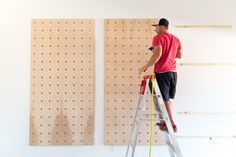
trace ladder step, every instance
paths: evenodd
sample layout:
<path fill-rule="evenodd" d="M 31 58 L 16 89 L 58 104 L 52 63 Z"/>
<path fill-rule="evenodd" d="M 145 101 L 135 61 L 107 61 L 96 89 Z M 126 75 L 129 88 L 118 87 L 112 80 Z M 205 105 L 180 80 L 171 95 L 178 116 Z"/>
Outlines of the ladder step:
<path fill-rule="evenodd" d="M 150 115 L 156 116 L 161 114 L 143 114 L 143 116 L 152 116 Z"/>

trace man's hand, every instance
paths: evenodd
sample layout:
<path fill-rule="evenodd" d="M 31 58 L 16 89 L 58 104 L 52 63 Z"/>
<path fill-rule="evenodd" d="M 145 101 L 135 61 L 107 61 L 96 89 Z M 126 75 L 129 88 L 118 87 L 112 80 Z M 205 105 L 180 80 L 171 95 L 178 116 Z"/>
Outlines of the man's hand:
<path fill-rule="evenodd" d="M 154 48 L 153 53 L 150 59 L 147 64 L 140 69 L 139 74 L 140 76 L 141 73 L 146 71 L 148 67 L 150 67 L 154 65 L 160 58 L 162 54 L 162 46 L 158 45 Z"/>
<path fill-rule="evenodd" d="M 146 66 L 142 67 L 141 67 L 139 71 L 139 76 L 143 71 L 144 73 L 147 69 L 147 67 Z"/>

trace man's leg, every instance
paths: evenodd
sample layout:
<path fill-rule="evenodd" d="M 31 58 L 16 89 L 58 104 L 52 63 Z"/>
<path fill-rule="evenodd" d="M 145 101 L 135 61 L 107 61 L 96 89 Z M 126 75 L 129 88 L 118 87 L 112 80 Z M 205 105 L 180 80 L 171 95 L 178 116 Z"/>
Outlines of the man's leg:
<path fill-rule="evenodd" d="M 166 109 L 170 119 L 170 121 L 172 125 L 175 132 L 177 131 L 177 129 L 174 121 L 173 114 L 173 109 L 172 104 L 170 100 L 170 98 L 173 99 L 175 94 L 176 79 L 172 77 L 175 77 L 176 73 L 172 72 L 174 73 L 166 72 L 168 73 L 156 73 L 157 82 L 161 92 L 165 105 Z M 161 122 L 163 123 L 159 123 L 155 124 L 158 125 L 161 130 L 167 130 L 167 126 L 166 126 L 165 122 Z"/>
<path fill-rule="evenodd" d="M 170 119 L 172 126 L 175 126 L 175 124 L 173 116 L 173 107 L 171 101 L 169 100 L 170 101 L 165 101 L 165 105 Z"/>
<path fill-rule="evenodd" d="M 171 101 L 169 100 L 170 101 L 165 101 L 165 103 L 166 109 L 170 119 L 174 132 L 177 132 L 177 126 L 175 124 L 173 116 L 173 109 Z M 162 123 L 158 124 L 158 125 L 160 129 L 160 130 L 165 131 L 167 131 L 167 127 L 165 123 Z"/>
<path fill-rule="evenodd" d="M 170 100 L 168 101 L 163 102 L 165 103 L 165 106 L 170 119 L 172 126 L 175 126 L 175 124 L 173 116 L 173 107 L 171 101 Z M 159 108 L 160 107 L 156 107 L 156 110 L 159 112 L 161 112 Z"/>

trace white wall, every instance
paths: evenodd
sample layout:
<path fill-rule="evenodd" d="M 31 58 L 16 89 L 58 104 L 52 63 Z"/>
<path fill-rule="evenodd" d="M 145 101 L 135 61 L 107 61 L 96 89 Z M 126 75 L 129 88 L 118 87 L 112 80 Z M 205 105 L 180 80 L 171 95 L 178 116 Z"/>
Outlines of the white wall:
<path fill-rule="evenodd" d="M 103 75 L 103 18 L 156 18 L 165 17 L 169 19 L 172 25 L 170 31 L 180 37 L 184 50 L 184 55 L 183 62 L 236 62 L 236 49 L 234 45 L 236 40 L 236 15 L 235 11 L 236 1 L 232 0 L 197 0 L 199 1 L 181 0 L 178 1 L 168 0 L 163 1 L 157 0 L 55 0 L 0 0 L 0 71 L 1 75 L 0 88 L 0 155 L 7 157 L 41 157 L 39 156 L 50 157 L 54 156 L 61 157 L 92 157 L 97 156 L 106 157 L 110 156 L 117 157 L 124 156 L 126 147 L 103 146 L 103 82 L 104 84 Z M 29 122 L 30 70 L 30 43 L 31 19 L 35 18 L 91 18 L 96 20 L 96 82 L 95 127 L 94 146 L 84 146 L 72 147 L 66 146 L 56 147 L 34 147 L 28 145 Z M 179 135 L 231 135 L 236 134 L 236 129 L 235 124 L 236 115 L 182 115 L 176 113 L 187 111 L 214 112 L 219 112 L 236 111 L 236 106 L 234 101 L 236 85 L 236 70 L 235 66 L 179 66 L 179 77 L 178 92 L 175 101 L 176 120 L 179 126 Z M 181 138 L 179 140 L 185 157 L 213 156 L 218 157 L 222 156 L 235 157 L 234 148 L 236 140 L 232 138 L 219 138 L 210 140 L 209 138 Z M 229 24 L 233 25 L 233 29 L 177 29 L 172 26 L 183 24 Z M 167 151 L 165 147 L 154 147 L 152 156 L 159 156 L 164 157 L 168 156 Z M 148 156 L 148 147 L 138 147 L 136 155 L 139 157 Z"/>

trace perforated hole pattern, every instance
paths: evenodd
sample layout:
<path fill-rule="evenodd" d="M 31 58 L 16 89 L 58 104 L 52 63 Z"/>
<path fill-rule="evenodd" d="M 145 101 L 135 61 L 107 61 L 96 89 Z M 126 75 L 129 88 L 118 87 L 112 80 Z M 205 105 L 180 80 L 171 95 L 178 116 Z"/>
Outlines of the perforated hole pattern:
<path fill-rule="evenodd" d="M 151 53 L 148 49 L 152 43 L 152 39 L 155 34 L 153 26 L 150 25 L 156 21 L 153 19 L 134 19 L 130 20 L 114 19 L 105 20 L 105 85 L 105 107 L 104 140 L 105 144 L 110 145 L 122 145 L 127 144 L 139 99 L 139 87 L 143 75 L 139 76 L 138 71 L 149 59 L 151 57 Z M 138 144 L 147 145 L 149 144 L 150 130 L 150 121 L 144 121 L 139 132 Z M 153 135 L 153 144 L 164 144 L 164 135 L 156 128 L 154 128 Z M 153 69 L 151 67 L 145 74 L 152 74 Z M 149 113 L 150 99 L 147 102 L 147 113 Z M 150 94 L 146 97 L 149 98 Z"/>
<path fill-rule="evenodd" d="M 85 145 L 93 143 L 94 107 L 94 20 L 32 20 L 31 74 L 30 131 L 30 145 Z"/>

